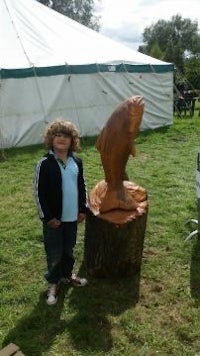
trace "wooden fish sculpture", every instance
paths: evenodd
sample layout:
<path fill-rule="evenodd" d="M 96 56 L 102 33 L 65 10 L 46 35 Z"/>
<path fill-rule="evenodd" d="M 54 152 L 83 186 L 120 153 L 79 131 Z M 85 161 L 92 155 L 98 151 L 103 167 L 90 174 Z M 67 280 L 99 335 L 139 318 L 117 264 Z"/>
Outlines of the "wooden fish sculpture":
<path fill-rule="evenodd" d="M 142 118 L 144 107 L 143 98 L 140 96 L 134 96 L 127 99 L 118 106 L 111 115 L 99 136 L 96 143 L 96 147 L 100 153 L 106 181 L 107 185 L 106 193 L 99 208 L 100 213 L 104 213 L 114 209 L 133 210 L 137 208 L 136 202 L 125 188 L 123 182 L 128 179 L 125 169 L 130 154 L 131 155 L 135 156 L 135 149 L 134 140 L 139 130 Z"/>

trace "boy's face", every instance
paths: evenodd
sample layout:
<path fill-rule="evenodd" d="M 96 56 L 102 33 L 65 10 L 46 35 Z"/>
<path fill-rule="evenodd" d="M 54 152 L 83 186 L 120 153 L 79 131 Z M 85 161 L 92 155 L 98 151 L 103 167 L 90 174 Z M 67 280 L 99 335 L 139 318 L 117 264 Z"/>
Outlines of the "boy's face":
<path fill-rule="evenodd" d="M 53 147 L 55 151 L 62 152 L 68 152 L 68 151 L 70 148 L 72 140 L 71 136 L 67 135 L 64 133 L 58 133 L 54 136 L 53 141 Z"/>

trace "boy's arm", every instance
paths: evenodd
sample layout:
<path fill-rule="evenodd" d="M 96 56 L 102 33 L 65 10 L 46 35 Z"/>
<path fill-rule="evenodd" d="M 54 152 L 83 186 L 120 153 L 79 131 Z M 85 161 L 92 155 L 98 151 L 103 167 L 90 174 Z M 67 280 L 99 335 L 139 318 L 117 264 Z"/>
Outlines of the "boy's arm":
<path fill-rule="evenodd" d="M 78 181 L 79 199 L 79 214 L 81 213 L 85 214 L 86 213 L 87 201 L 87 193 L 85 181 L 83 173 L 83 167 L 82 160 L 79 160 L 79 172 Z"/>
<path fill-rule="evenodd" d="M 39 215 L 40 218 L 45 220 L 48 221 L 54 218 L 51 213 L 49 209 L 48 204 L 46 197 L 47 183 L 48 182 L 47 177 L 47 173 L 44 165 L 44 161 L 40 161 L 37 165 L 35 170 L 34 185 L 34 194 L 37 207 Z"/>

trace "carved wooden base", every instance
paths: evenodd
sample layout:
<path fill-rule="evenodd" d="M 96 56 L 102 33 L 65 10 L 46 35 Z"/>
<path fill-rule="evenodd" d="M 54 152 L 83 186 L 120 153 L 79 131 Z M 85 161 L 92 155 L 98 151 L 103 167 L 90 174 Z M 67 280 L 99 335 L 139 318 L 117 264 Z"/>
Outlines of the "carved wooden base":
<path fill-rule="evenodd" d="M 114 223 L 119 224 L 124 224 L 134 219 L 138 216 L 144 214 L 147 208 L 147 193 L 145 189 L 138 185 L 130 181 L 123 181 L 123 185 L 124 193 L 129 197 L 130 201 L 130 208 L 127 203 L 127 205 L 125 209 L 120 208 L 122 207 L 124 202 L 120 200 L 118 192 L 113 192 L 113 194 L 110 194 L 109 197 L 110 210 L 103 212 L 101 211 L 101 207 L 107 193 L 107 183 L 103 180 L 96 184 L 96 185 L 91 191 L 89 195 L 89 204 L 91 212 L 95 215 L 101 218 Z"/>

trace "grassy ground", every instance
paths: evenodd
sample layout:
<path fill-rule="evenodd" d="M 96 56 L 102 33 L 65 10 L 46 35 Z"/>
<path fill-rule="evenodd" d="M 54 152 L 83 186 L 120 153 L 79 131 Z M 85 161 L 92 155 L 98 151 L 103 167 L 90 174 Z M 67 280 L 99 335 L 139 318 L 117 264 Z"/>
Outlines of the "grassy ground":
<path fill-rule="evenodd" d="M 32 195 L 33 168 L 35 163 L 45 152 L 41 145 L 17 149 L 6 150 L 7 161 L 0 163 L 0 214 L 1 218 L 0 233 L 0 344 L 4 346 L 11 342 L 18 344 L 26 356 L 46 355 L 93 356 L 107 355 L 114 356 L 123 355 L 127 356 L 174 355 L 200 355 L 200 242 L 196 240 L 185 243 L 188 232 L 185 223 L 188 219 L 197 217 L 196 208 L 195 174 L 197 153 L 200 148 L 200 117 L 176 119 L 172 127 L 154 131 L 140 133 L 137 139 L 137 157 L 129 160 L 127 169 L 130 179 L 147 189 L 149 198 L 149 214 L 145 240 L 140 285 L 140 297 L 137 305 L 134 300 L 134 293 L 131 279 L 116 281 L 89 279 L 89 285 L 83 289 L 66 288 L 61 290 L 58 304 L 50 308 L 45 303 L 45 294 L 46 286 L 42 276 L 46 267 L 43 246 L 41 240 L 41 225 L 38 219 Z M 83 140 L 80 155 L 83 159 L 88 188 L 91 189 L 103 176 L 99 155 L 94 147 L 95 138 Z M 84 225 L 79 227 L 78 242 L 76 248 L 76 271 L 85 272 L 82 264 Z"/>

